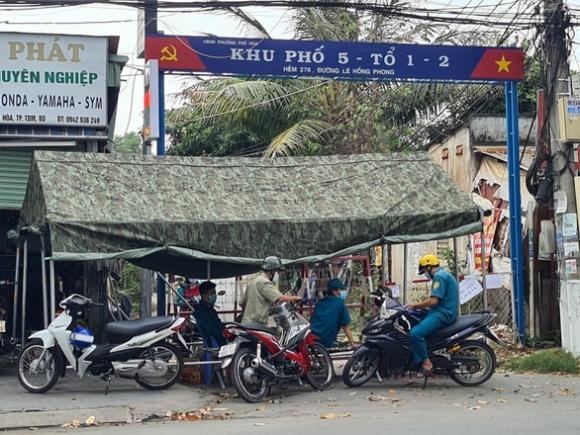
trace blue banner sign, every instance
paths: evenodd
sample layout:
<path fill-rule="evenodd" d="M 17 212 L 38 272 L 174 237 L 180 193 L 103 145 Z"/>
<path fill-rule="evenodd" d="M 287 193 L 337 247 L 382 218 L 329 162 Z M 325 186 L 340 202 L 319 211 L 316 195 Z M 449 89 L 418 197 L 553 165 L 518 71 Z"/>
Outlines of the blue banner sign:
<path fill-rule="evenodd" d="M 481 82 L 514 81 L 522 80 L 524 76 L 524 55 L 522 49 L 507 47 L 492 47 L 345 42 L 339 41 L 315 41 L 198 37 L 154 34 L 146 37 L 146 60 L 158 59 L 160 71 L 184 71 L 210 75 L 224 75 L 292 78 L 324 78 L 340 80 L 355 80 L 382 81 L 399 80 Z"/>

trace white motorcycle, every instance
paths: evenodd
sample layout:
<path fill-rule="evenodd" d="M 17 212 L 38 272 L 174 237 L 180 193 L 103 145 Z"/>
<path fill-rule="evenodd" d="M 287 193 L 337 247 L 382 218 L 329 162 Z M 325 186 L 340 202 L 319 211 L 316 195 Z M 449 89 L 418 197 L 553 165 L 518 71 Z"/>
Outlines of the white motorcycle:
<path fill-rule="evenodd" d="M 43 393 L 51 389 L 57 381 L 59 376 L 64 376 L 67 364 L 72 367 L 81 379 L 87 372 L 94 376 L 99 376 L 109 384 L 112 376 L 134 379 L 140 386 L 152 390 L 162 390 L 170 387 L 180 378 L 183 366 L 183 359 L 179 349 L 165 340 L 176 334 L 179 343 L 186 345 L 178 330 L 185 319 L 179 317 L 175 318 L 170 316 L 149 318 L 138 320 L 112 322 L 107 324 L 104 330 L 110 341 L 106 344 L 94 345 L 92 332 L 82 324 L 78 317 L 87 309 L 96 304 L 90 299 L 74 293 L 59 303 L 64 311 L 53 320 L 47 329 L 32 334 L 20 354 L 18 361 L 18 378 L 21 385 L 31 393 Z"/>

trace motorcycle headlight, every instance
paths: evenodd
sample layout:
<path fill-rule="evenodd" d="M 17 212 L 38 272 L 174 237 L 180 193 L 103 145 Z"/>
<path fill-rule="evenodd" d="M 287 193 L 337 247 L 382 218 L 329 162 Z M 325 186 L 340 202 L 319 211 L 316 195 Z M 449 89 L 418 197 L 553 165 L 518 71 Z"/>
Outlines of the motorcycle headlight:
<path fill-rule="evenodd" d="M 392 309 L 381 308 L 380 317 L 383 319 L 388 319 L 397 314 L 398 312 L 398 310 Z"/>

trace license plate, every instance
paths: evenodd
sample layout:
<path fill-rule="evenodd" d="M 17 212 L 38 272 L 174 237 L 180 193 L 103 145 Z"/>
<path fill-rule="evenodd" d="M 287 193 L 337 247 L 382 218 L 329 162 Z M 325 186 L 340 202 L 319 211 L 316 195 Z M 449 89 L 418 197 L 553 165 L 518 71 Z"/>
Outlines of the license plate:
<path fill-rule="evenodd" d="M 0 320 L 0 333 L 5 333 L 6 331 L 6 322 L 4 320 Z"/>
<path fill-rule="evenodd" d="M 221 347 L 220 348 L 218 356 L 221 358 L 233 355 L 236 350 L 237 346 L 236 342 L 231 344 L 225 345 Z"/>

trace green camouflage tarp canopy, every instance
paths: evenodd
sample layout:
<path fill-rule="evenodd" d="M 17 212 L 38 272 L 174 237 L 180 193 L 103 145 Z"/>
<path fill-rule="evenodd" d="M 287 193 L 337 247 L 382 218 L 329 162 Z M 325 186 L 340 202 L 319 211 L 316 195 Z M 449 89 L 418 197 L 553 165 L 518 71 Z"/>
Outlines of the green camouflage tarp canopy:
<path fill-rule="evenodd" d="M 462 235 L 479 231 L 481 226 L 477 207 L 425 153 L 386 155 L 382 154 L 264 159 L 246 158 L 159 157 L 135 155 L 50 152 L 36 152 L 18 227 L 36 226 L 46 235 L 54 260 L 89 260 L 103 258 L 125 258 L 145 267 L 178 274 L 204 276 L 210 260 L 212 277 L 236 276 L 254 269 L 266 255 L 278 255 L 290 263 L 312 262 L 335 256 L 357 253 L 380 243 L 397 243 L 428 240 Z"/>

